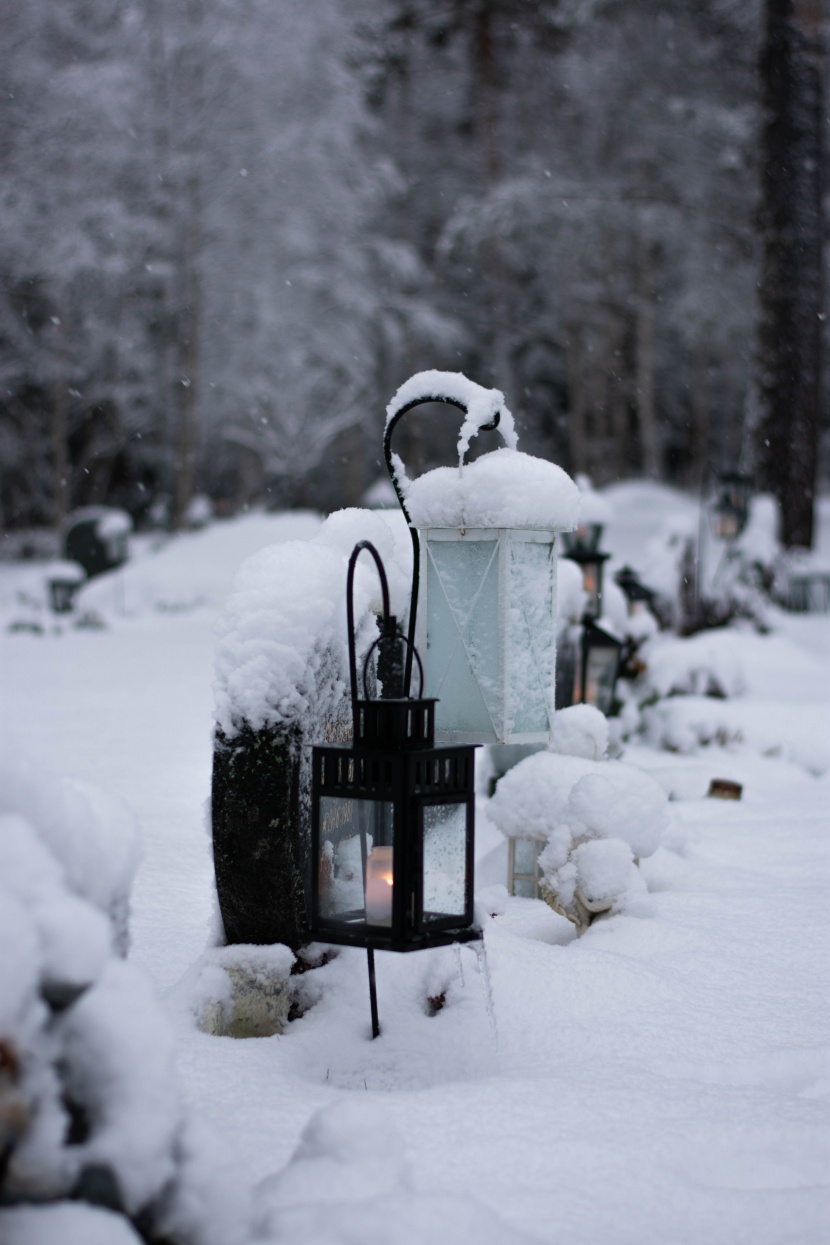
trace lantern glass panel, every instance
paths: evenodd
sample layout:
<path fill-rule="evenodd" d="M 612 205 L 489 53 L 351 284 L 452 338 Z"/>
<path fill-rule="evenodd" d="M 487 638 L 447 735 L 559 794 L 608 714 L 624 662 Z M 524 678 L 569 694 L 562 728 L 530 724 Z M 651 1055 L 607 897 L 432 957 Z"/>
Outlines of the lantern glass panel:
<path fill-rule="evenodd" d="M 320 832 L 319 873 L 319 916 L 328 921 L 390 926 L 392 917 L 392 853 L 394 837 L 394 810 L 392 802 L 322 796 L 320 800 L 319 821 Z"/>
<path fill-rule="evenodd" d="M 423 806 L 423 920 L 425 925 L 450 917 L 462 920 L 467 915 L 469 884 L 467 871 L 468 805 L 466 801 L 462 803 L 428 804 Z"/>
<path fill-rule="evenodd" d="M 539 898 L 539 855 L 543 845 L 540 841 L 510 837 L 508 852 L 508 892 L 515 896 L 532 899 Z"/>
<path fill-rule="evenodd" d="M 514 870 L 521 874 L 533 874 L 535 870 L 537 854 L 535 841 L 527 839 L 516 839 L 514 846 Z"/>
<path fill-rule="evenodd" d="M 555 670 L 555 632 L 553 624 L 556 562 L 553 545 L 527 542 L 511 542 L 510 575 L 507 602 L 507 695 L 506 720 L 508 733 L 520 735 L 547 730 L 552 722 Z"/>
<path fill-rule="evenodd" d="M 421 584 L 426 586 L 426 605 L 419 617 L 421 654 L 425 657 L 425 695 L 437 698 L 436 723 L 439 738 L 498 743 L 545 741 L 552 730 L 555 656 L 555 607 L 556 563 L 553 534 L 495 529 L 491 531 L 431 530 L 425 534 Z"/>
<path fill-rule="evenodd" d="M 611 706 L 619 656 L 617 647 L 589 647 L 585 666 L 585 678 L 584 701 L 606 713 Z"/>
<path fill-rule="evenodd" d="M 453 541 L 428 541 L 427 622 L 429 641 L 425 695 L 439 697 L 440 729 L 447 731 L 466 730 L 472 733 L 495 734 L 501 718 L 499 675 L 499 639 L 497 626 L 499 574 L 499 541 Z"/>

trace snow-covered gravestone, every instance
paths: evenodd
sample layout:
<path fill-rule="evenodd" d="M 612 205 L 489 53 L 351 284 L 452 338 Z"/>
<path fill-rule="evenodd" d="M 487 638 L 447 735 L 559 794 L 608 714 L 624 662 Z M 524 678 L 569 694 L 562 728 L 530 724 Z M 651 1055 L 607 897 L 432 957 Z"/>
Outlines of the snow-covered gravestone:
<path fill-rule="evenodd" d="M 424 696 L 437 698 L 436 735 L 440 740 L 499 744 L 544 742 L 553 729 L 556 641 L 556 533 L 573 529 L 578 519 L 579 490 L 559 466 L 518 451 L 514 422 L 500 391 L 484 389 L 460 374 L 430 371 L 415 375 L 398 390 L 387 408 L 385 448 L 390 474 L 412 534 L 416 566 L 409 631 L 426 666 Z M 438 467 L 410 481 L 400 458 L 391 451 L 391 435 L 400 418 L 414 407 L 427 402 L 443 402 L 459 408 L 465 415 L 458 439 L 458 467 Z M 471 440 L 481 429 L 500 431 L 505 446 L 464 463 Z"/>

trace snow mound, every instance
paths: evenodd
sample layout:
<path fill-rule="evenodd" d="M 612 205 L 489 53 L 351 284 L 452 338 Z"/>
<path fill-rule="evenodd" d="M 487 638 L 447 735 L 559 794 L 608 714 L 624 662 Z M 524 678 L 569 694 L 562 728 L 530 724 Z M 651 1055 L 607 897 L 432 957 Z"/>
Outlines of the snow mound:
<path fill-rule="evenodd" d="M 738 631 L 715 630 L 702 632 L 690 637 L 657 636 L 641 652 L 647 666 L 649 686 L 661 697 L 673 695 L 698 694 L 730 697 L 742 695 L 747 688 L 741 654 L 746 645 L 745 637 Z"/>
<path fill-rule="evenodd" d="M 608 719 L 596 707 L 585 704 L 578 704 L 557 711 L 555 715 L 553 736 L 550 747 L 552 752 L 599 761 L 606 757 L 609 735 Z"/>
<path fill-rule="evenodd" d="M 100 1207 L 70 1202 L 63 1202 L 52 1205 L 6 1208 L 0 1212 L 3 1245 L 141 1245 L 142 1239 L 124 1218 Z"/>
<path fill-rule="evenodd" d="M 579 493 L 574 481 L 557 465 L 510 448 L 501 448 L 488 453 L 461 468 L 440 467 L 425 473 L 416 480 L 400 482 L 412 523 L 419 528 L 510 528 L 552 531 L 574 529 L 578 519 Z"/>
<path fill-rule="evenodd" d="M 90 901 L 70 888 L 66 867 L 67 848 L 60 835 L 61 785 L 41 777 L 42 795 L 37 826 L 18 811 L 0 813 L 0 1140 L 4 1154 L 0 1170 L 0 1239 L 24 1242 L 129 1242 L 137 1239 L 129 1223 L 142 1222 L 142 1233 L 183 1245 L 233 1245 L 241 1239 L 248 1209 L 221 1173 L 222 1160 L 199 1123 L 185 1112 L 177 1082 L 172 1031 L 146 977 L 115 954 L 107 919 Z M 68 1207 L 68 1201 L 105 1204 L 119 1215 L 110 1217 L 87 1206 Z M 51 813 L 57 820 L 44 835 Z"/>
<path fill-rule="evenodd" d="M 546 840 L 561 835 L 564 826 L 568 839 L 576 833 L 599 837 L 616 837 L 626 842 L 636 857 L 646 857 L 655 851 L 669 820 L 666 794 L 657 783 L 640 769 L 620 761 L 593 761 L 581 757 L 539 752 L 523 760 L 502 777 L 488 806 L 489 818 L 505 836 Z"/>
<path fill-rule="evenodd" d="M 312 1116 L 286 1169 L 260 1183 L 256 1191 L 258 1206 L 257 1241 L 302 1241 L 307 1245 L 410 1245 L 414 1240 L 457 1241 L 461 1245 L 501 1245 L 508 1239 L 522 1245 L 530 1239 L 505 1225 L 494 1212 L 471 1199 L 436 1190 L 432 1192 L 412 1189 L 403 1139 L 383 1103 L 352 1100 L 323 1108 Z"/>
<path fill-rule="evenodd" d="M 199 530 L 178 534 L 160 547 L 133 558 L 116 571 L 99 576 L 83 587 L 79 597 L 79 612 L 95 612 L 109 621 L 140 617 L 150 613 L 178 614 L 209 607 L 221 607 L 232 589 L 234 578 L 241 563 L 258 550 L 282 540 L 307 539 L 320 528 L 321 517 L 308 511 L 282 515 L 254 514 L 205 526 Z"/>
<path fill-rule="evenodd" d="M 45 851 L 55 860 L 49 874 L 57 870 L 60 883 L 76 896 L 88 901 L 109 918 L 114 945 L 125 954 L 128 942 L 129 893 L 139 860 L 138 830 L 134 819 L 126 807 L 94 786 L 51 773 L 47 766 L 21 754 L 10 741 L 0 739 L 0 814 L 17 814 L 30 824 L 40 845 L 41 857 Z M 11 850 L 10 842 L 2 844 L 2 850 Z"/>

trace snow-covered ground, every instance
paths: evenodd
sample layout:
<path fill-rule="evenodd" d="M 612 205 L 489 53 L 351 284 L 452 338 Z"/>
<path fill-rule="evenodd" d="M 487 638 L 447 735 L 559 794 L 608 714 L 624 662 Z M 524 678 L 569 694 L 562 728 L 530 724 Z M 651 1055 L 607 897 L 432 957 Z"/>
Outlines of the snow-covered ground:
<path fill-rule="evenodd" d="M 133 891 L 131 962 L 152 980 L 175 1031 L 178 1073 L 187 1105 L 223 1151 L 219 1182 L 254 1199 L 258 1241 L 403 1245 L 424 1239 L 485 1243 L 519 1242 L 822 1245 L 830 1217 L 830 617 L 776 614 L 768 637 L 733 630 L 698 639 L 735 679 L 731 698 L 675 697 L 667 720 L 622 757 L 648 771 L 671 796 L 672 824 L 661 848 L 642 865 L 651 893 L 650 914 L 598 921 L 582 937 L 542 902 L 500 896 L 506 850 L 480 801 L 479 840 L 485 906 L 501 913 L 486 922 L 483 947 L 377 957 L 382 1037 L 371 1042 L 365 955 L 347 949 L 316 973 L 320 1000 L 281 1037 L 241 1040 L 209 1036 L 196 1029 L 191 1008 L 192 968 L 214 936 L 212 859 L 204 812 L 210 784 L 215 626 L 241 559 L 268 543 L 310 538 L 320 520 L 302 515 L 251 517 L 209 527 L 142 556 L 87 591 L 82 608 L 109 618 L 106 628 L 76 628 L 37 610 L 37 571 L 0 565 L 0 696 L 3 725 L 35 765 L 96 785 L 129 807 L 140 825 L 143 856 Z M 666 490 L 628 484 L 610 492 L 615 510 L 604 544 L 645 574 L 648 541 L 663 524 L 694 521 L 694 504 Z M 709 781 L 717 776 L 744 784 L 740 803 L 706 798 Z M 720 714 L 726 745 L 702 744 L 695 723 Z M 7 631 L 10 620 L 46 618 L 45 632 Z M 426 998 L 443 994 L 445 1006 L 430 1016 Z M 16 601 L 23 578 L 30 604 Z"/>

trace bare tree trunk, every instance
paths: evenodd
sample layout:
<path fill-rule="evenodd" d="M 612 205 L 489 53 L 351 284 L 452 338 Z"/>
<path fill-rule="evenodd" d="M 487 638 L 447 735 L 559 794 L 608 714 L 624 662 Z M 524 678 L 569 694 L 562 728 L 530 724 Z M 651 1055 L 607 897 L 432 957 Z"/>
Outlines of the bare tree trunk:
<path fill-rule="evenodd" d="M 710 395 L 707 366 L 707 352 L 703 342 L 698 340 L 695 344 L 693 355 L 693 386 L 691 398 L 692 427 L 690 477 L 688 483 L 699 491 L 702 489 L 707 468 L 710 446 Z"/>
<path fill-rule="evenodd" d="M 570 451 L 570 470 L 572 474 L 585 473 L 587 468 L 586 421 L 587 417 L 582 334 L 575 320 L 571 324 L 567 335 L 568 353 L 568 420 Z"/>
<path fill-rule="evenodd" d="M 477 131 L 480 137 L 484 195 L 492 194 L 505 174 L 501 136 L 497 55 L 497 43 L 493 28 L 493 9 L 488 0 L 482 0 L 475 15 L 473 32 L 474 100 L 477 111 Z M 493 378 L 497 387 L 503 390 L 516 415 L 521 393 L 514 375 L 512 303 L 509 274 L 501 239 L 496 233 L 488 239 L 485 253 L 490 290 L 493 351 Z"/>
<path fill-rule="evenodd" d="M 171 304 L 170 276 L 173 260 L 172 232 L 171 106 L 165 34 L 164 0 L 148 0 L 146 5 L 153 112 L 151 171 L 154 189 L 153 198 L 158 240 L 154 254 L 160 270 L 156 295 L 158 324 L 155 336 L 156 365 L 154 370 L 155 398 L 166 454 L 165 485 L 172 500 L 175 493 L 175 440 L 173 369 L 173 314 Z"/>
<path fill-rule="evenodd" d="M 204 0 L 187 0 L 188 46 L 183 76 L 185 142 L 184 151 L 187 168 L 180 205 L 182 216 L 180 253 L 181 273 L 181 303 L 178 319 L 178 379 L 176 387 L 178 402 L 178 418 L 174 507 L 174 524 L 178 529 L 183 525 L 188 505 L 194 493 L 197 431 L 196 422 L 199 392 L 200 345 L 202 286 L 201 276 L 202 236 L 202 192 L 201 147 L 206 133 L 205 72 L 203 37 Z"/>
<path fill-rule="evenodd" d="M 764 121 L 762 135 L 762 263 L 758 374 L 760 413 L 756 448 L 759 485 L 776 494 L 781 508 L 783 541 L 786 547 L 811 547 L 814 533 L 814 503 L 821 380 L 821 315 L 823 310 L 822 131 L 824 120 L 822 93 L 821 0 L 766 0 L 761 70 Z"/>
<path fill-rule="evenodd" d="M 70 481 L 70 466 L 68 448 L 68 422 L 69 388 L 67 351 L 68 315 L 68 301 L 64 293 L 58 301 L 58 343 L 53 397 L 52 428 L 54 479 L 54 500 L 53 521 L 56 532 L 60 534 L 64 526 L 69 507 Z"/>
<path fill-rule="evenodd" d="M 628 416 L 624 370 L 623 348 L 624 344 L 624 325 L 619 315 L 615 314 L 610 326 L 609 360 L 610 379 L 609 384 L 609 426 L 612 443 L 614 475 L 617 479 L 626 473 L 629 455 Z"/>
<path fill-rule="evenodd" d="M 655 338 L 654 247 L 643 231 L 640 236 L 639 248 L 636 335 L 636 385 L 642 468 L 646 477 L 659 480 L 661 473 L 656 417 L 654 384 L 655 368 Z"/>
<path fill-rule="evenodd" d="M 179 354 L 180 376 L 178 387 L 178 429 L 176 463 L 176 486 L 174 506 L 174 524 L 177 529 L 183 526 L 188 505 L 194 492 L 200 332 L 201 296 L 201 283 L 199 270 L 200 230 L 200 199 L 198 174 L 194 174 L 188 184 L 185 231 L 183 304 L 179 316 Z"/>

